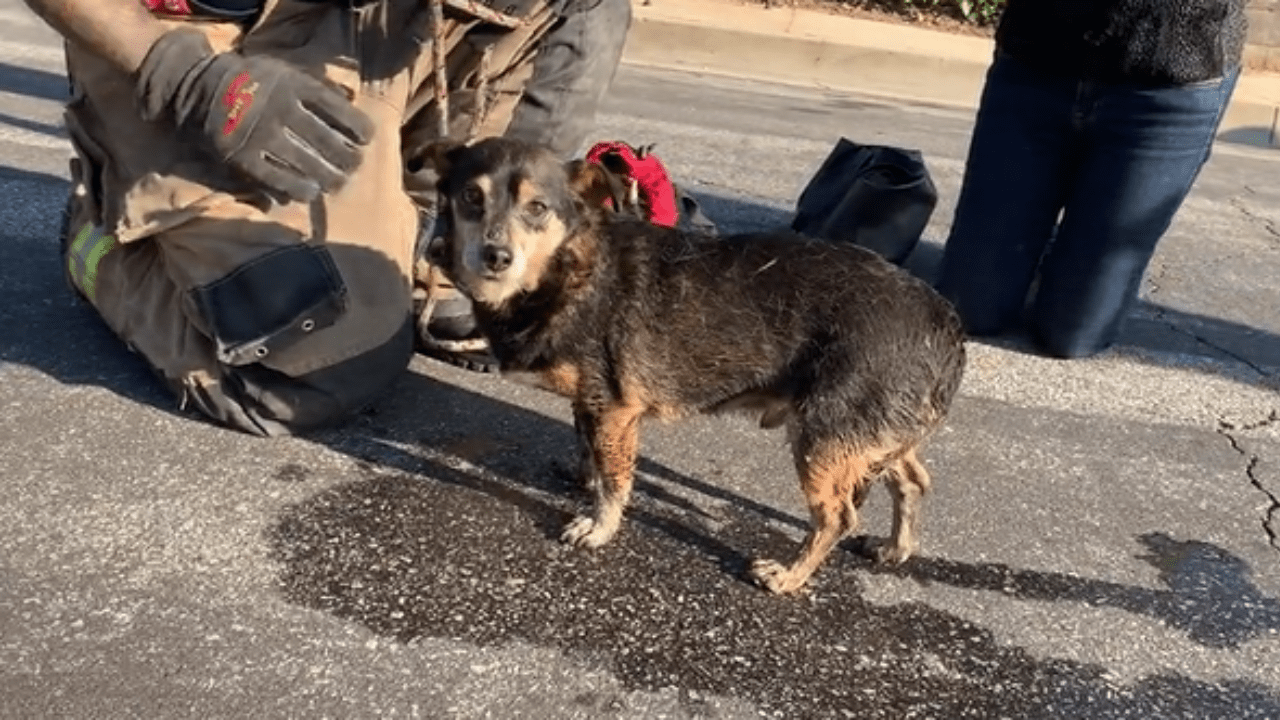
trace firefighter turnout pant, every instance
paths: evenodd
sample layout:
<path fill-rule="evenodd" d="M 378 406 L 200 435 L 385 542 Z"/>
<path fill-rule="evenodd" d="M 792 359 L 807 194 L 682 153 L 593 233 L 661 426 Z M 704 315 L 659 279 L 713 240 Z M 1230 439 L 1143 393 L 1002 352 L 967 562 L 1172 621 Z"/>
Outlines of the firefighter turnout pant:
<path fill-rule="evenodd" d="M 615 71 L 630 20 L 629 0 L 574 0 L 556 7 L 534 0 L 516 27 L 505 27 L 461 12 L 452 0 L 437 27 L 424 0 L 389 0 L 353 8 L 339 3 L 267 0 L 263 11 L 249 23 L 189 17 L 162 17 L 162 22 L 199 28 L 216 50 L 263 53 L 294 63 L 343 87 L 378 128 L 360 166 L 341 190 L 308 203 L 273 203 L 228 170 L 189 147 L 170 124 L 142 121 L 135 102 L 133 80 L 72 43 L 67 46 L 67 68 L 74 89 L 64 115 L 73 147 L 71 194 L 63 244 L 68 280 L 130 349 L 142 356 L 186 407 L 193 407 L 220 424 L 258 435 L 290 435 L 333 424 L 377 399 L 404 370 L 413 354 L 414 249 L 426 211 L 406 187 L 407 166 L 439 134 L 432 38 L 444 37 L 450 136 L 512 135 L 549 145 L 567 157 L 582 150 L 599 101 Z"/>

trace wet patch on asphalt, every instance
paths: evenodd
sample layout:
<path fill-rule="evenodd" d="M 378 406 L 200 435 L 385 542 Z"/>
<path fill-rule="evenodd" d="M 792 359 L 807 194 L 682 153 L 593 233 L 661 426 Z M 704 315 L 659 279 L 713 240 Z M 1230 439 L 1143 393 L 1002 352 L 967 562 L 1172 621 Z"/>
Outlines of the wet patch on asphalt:
<path fill-rule="evenodd" d="M 586 501 L 562 465 L 521 451 L 520 444 L 469 433 L 430 443 L 440 449 L 412 461 L 369 452 L 358 480 L 324 490 L 283 513 L 270 536 L 287 600 L 335 615 L 402 642 L 432 636 L 495 646 L 517 638 L 608 669 L 630 690 L 681 689 L 691 716 L 707 715 L 696 699 L 705 693 L 742 698 L 784 717 L 1089 717 L 1280 717 L 1280 698 L 1272 688 L 1249 682 L 1208 683 L 1175 674 L 1150 677 L 1128 687 L 1114 684 L 1103 667 L 1033 656 L 1019 648 L 999 645 L 989 630 L 918 602 L 882 607 L 861 599 L 860 579 L 869 573 L 896 572 L 918 580 L 1010 592 L 1019 597 L 1104 604 L 1161 618 L 1204 645 L 1234 647 L 1262 629 L 1280 627 L 1280 605 L 1251 586 L 1243 561 L 1212 545 L 1153 535 L 1141 539 L 1168 590 L 1154 590 L 1001 566 L 920 557 L 895 570 L 874 569 L 851 552 L 837 552 L 816 576 L 815 591 L 807 597 L 771 597 L 745 580 L 746 566 L 757 554 L 789 559 L 796 543 L 771 527 L 758 508 L 731 504 L 714 517 L 669 500 L 644 481 L 621 534 L 606 548 L 588 552 L 567 549 L 554 540 L 562 526 Z"/>

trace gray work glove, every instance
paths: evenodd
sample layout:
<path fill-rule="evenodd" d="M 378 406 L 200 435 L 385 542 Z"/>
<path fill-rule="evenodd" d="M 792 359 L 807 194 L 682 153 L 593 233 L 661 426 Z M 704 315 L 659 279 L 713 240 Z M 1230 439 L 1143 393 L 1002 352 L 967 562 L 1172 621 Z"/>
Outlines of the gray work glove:
<path fill-rule="evenodd" d="M 169 111 L 178 127 L 191 132 L 202 149 L 258 183 L 275 196 L 309 202 L 320 193 L 338 190 L 362 160 L 361 147 L 370 143 L 375 130 L 372 121 L 351 103 L 341 90 L 281 60 L 263 56 L 244 56 L 234 52 L 216 54 L 201 32 L 180 27 L 163 35 L 151 48 L 138 71 L 137 97 L 143 119 L 154 121 Z"/>

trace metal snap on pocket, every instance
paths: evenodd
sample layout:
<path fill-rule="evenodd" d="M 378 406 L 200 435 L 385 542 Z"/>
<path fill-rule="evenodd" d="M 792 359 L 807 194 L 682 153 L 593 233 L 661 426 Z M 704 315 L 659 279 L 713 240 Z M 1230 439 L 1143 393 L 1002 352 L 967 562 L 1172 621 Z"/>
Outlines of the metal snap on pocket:
<path fill-rule="evenodd" d="M 300 327 L 303 332 L 311 332 L 315 327 L 315 321 L 312 319 L 306 319 L 302 321 Z"/>

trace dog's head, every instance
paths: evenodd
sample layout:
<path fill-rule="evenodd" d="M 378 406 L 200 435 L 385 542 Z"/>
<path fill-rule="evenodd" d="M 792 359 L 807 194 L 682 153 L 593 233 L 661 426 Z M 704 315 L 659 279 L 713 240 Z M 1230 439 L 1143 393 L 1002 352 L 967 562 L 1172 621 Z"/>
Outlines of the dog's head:
<path fill-rule="evenodd" d="M 451 144 L 435 146 L 429 154 L 440 178 L 441 212 L 447 213 L 448 229 L 444 240 L 432 247 L 431 260 L 475 302 L 497 308 L 518 295 L 538 288 L 556 258 L 583 265 L 590 262 L 589 250 L 582 241 L 600 219 L 606 200 L 614 190 L 609 177 L 599 166 L 580 160 L 565 163 L 543 147 L 496 137 L 470 145 Z"/>

